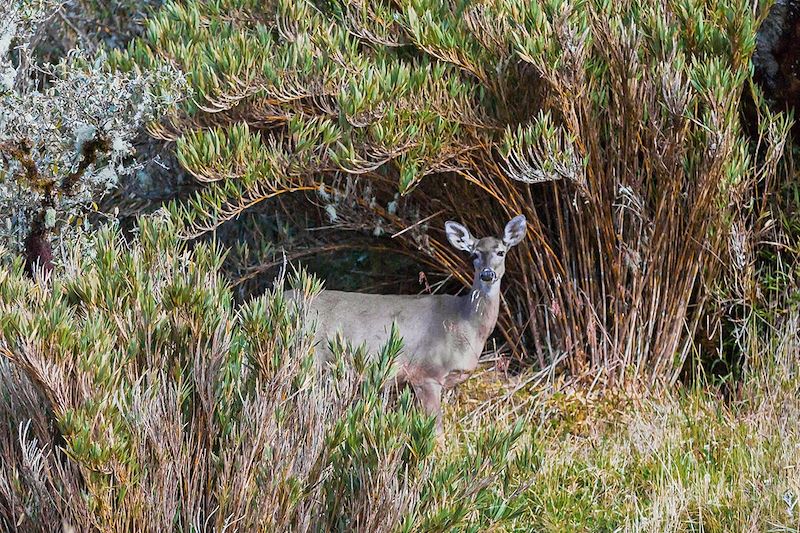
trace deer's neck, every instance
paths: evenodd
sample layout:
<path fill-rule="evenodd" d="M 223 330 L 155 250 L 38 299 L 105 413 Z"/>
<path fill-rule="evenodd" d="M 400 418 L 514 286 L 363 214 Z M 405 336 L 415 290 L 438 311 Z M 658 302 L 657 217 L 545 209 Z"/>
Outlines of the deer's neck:
<path fill-rule="evenodd" d="M 469 293 L 461 297 L 462 299 L 462 316 L 466 321 L 470 323 L 478 338 L 480 345 L 481 350 L 485 342 L 494 329 L 498 318 L 500 297 L 500 282 L 494 283 L 488 290 L 484 289 L 482 285 L 476 277 Z"/>

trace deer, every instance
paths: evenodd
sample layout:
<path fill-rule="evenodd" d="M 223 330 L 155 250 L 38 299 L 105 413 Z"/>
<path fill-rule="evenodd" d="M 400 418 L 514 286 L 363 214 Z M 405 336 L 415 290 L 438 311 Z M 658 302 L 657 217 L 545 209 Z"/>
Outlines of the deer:
<path fill-rule="evenodd" d="M 466 227 L 452 220 L 445 223 L 446 236 L 453 247 L 470 254 L 474 269 L 473 281 L 469 292 L 463 295 L 379 295 L 329 290 L 322 290 L 305 303 L 309 319 L 317 326 L 314 335 L 315 349 L 321 350 L 323 360 L 329 360 L 331 356 L 328 340 L 338 333 L 355 345 L 365 344 L 369 354 L 376 354 L 386 342 L 394 324 L 403 340 L 403 348 L 395 360 L 394 379 L 399 386 L 410 385 L 424 412 L 435 419 L 437 433 L 441 435 L 443 431 L 441 403 L 442 393 L 466 380 L 476 369 L 486 342 L 496 326 L 500 304 L 500 284 L 505 271 L 506 252 L 524 239 L 527 228 L 526 218 L 520 214 L 507 223 L 502 237 L 475 238 Z M 301 296 L 294 291 L 286 291 L 289 300 L 298 300 Z"/>

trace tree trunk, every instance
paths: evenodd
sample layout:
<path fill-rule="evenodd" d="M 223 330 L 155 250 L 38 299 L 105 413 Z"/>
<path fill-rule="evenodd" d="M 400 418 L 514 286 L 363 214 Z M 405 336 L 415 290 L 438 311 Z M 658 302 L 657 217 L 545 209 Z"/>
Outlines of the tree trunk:
<path fill-rule="evenodd" d="M 49 274 L 53 268 L 53 256 L 51 246 L 48 237 L 48 231 L 44 223 L 43 216 L 37 216 L 25 241 L 25 271 L 32 278 L 38 265 L 38 267 L 42 273 Z"/>

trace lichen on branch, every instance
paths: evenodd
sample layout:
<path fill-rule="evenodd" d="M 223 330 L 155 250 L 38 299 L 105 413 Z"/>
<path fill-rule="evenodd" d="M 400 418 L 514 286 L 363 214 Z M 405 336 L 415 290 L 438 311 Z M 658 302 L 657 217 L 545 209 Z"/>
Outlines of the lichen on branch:
<path fill-rule="evenodd" d="M 0 211 L 4 216 L 0 224 L 0 244 L 14 251 L 31 253 L 30 239 L 44 241 L 36 245 L 47 248 L 53 238 L 69 230 L 89 206 L 117 184 L 119 176 L 131 171 L 132 140 L 148 123 L 156 120 L 172 107 L 182 92 L 183 76 L 168 64 L 149 70 L 124 73 L 111 71 L 103 54 L 92 58 L 78 50 L 72 50 L 57 64 L 35 63 L 30 48 L 30 41 L 38 25 L 45 23 L 56 4 L 29 0 L 17 0 L 0 13 L 4 29 L 0 36 Z M 38 257 L 28 257 L 35 263 Z"/>

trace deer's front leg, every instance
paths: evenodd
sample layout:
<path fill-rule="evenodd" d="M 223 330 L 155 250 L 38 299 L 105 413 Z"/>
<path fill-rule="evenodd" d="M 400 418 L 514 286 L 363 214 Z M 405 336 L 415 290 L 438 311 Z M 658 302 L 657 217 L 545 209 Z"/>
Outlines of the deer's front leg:
<path fill-rule="evenodd" d="M 427 414 L 436 416 L 436 431 L 440 435 L 443 431 L 441 404 L 442 386 L 439 382 L 432 379 L 422 381 L 412 384 L 415 394 L 423 409 Z"/>

